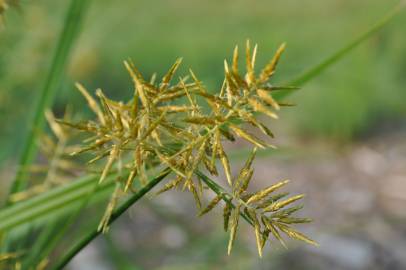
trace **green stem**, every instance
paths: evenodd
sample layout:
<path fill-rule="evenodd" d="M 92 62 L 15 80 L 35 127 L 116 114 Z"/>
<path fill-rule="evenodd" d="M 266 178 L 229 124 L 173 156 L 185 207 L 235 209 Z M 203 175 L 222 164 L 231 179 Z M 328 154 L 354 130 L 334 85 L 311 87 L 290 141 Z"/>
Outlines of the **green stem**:
<path fill-rule="evenodd" d="M 40 262 L 44 258 L 48 257 L 54 248 L 62 238 L 71 225 L 72 225 L 82 212 L 87 206 L 93 195 L 97 192 L 100 187 L 99 182 L 94 182 L 93 186 L 89 192 L 84 196 L 82 201 L 78 207 L 67 219 L 58 229 L 58 231 L 51 235 L 46 246 L 42 250 L 38 250 L 39 252 L 38 254 L 34 254 L 35 256 L 33 263 Z M 30 265 L 31 262 L 28 260 L 26 265 Z"/>
<path fill-rule="evenodd" d="M 214 181 L 200 171 L 198 169 L 195 173 L 209 188 L 222 198 L 223 201 L 231 205 L 232 208 L 235 208 L 235 206 L 230 198 L 226 196 L 227 193 L 223 187 L 222 187 Z M 251 219 L 244 212 L 240 212 L 240 214 L 249 224 L 253 226 L 254 225 Z"/>
<path fill-rule="evenodd" d="M 25 141 L 16 176 L 10 190 L 10 194 L 23 190 L 27 185 L 27 169 L 34 159 L 37 149 L 37 138 L 45 123 L 44 114 L 44 110 L 51 105 L 55 95 L 60 86 L 72 47 L 80 27 L 89 0 L 72 0 L 66 17 L 63 29 L 60 35 L 54 56 L 43 87 L 40 93 L 39 100 L 32 118 L 30 122 L 30 126 L 27 137 Z"/>
<path fill-rule="evenodd" d="M 109 224 L 113 223 L 117 219 L 131 206 L 144 196 L 146 194 L 166 177 L 172 171 L 168 168 L 166 168 L 156 177 L 150 181 L 144 187 L 134 194 L 129 198 L 113 212 L 109 221 Z M 55 270 L 63 269 L 76 255 L 94 239 L 102 232 L 96 229 L 98 228 L 94 228 L 69 250 L 62 258 L 52 269 Z"/>

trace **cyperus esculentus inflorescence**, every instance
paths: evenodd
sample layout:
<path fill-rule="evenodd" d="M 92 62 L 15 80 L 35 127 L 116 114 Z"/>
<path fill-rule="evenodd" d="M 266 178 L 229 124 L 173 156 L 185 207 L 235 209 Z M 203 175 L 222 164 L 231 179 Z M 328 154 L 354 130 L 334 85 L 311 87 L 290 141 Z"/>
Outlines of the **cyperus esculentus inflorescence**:
<path fill-rule="evenodd" d="M 98 182 L 102 182 L 111 174 L 117 183 L 99 229 L 107 232 L 110 217 L 119 199 L 129 192 L 134 192 L 137 185 L 145 185 L 148 181 L 148 176 L 161 167 L 170 168 L 172 177 L 158 193 L 177 188 L 191 192 L 201 215 L 210 211 L 223 202 L 224 229 L 230 232 L 228 250 L 230 254 L 241 216 L 254 227 L 259 255 L 262 256 L 263 247 L 271 235 L 285 245 L 281 234 L 312 244 L 317 244 L 291 226 L 295 224 L 310 222 L 311 219 L 292 217 L 302 206 L 290 206 L 304 196 L 302 195 L 288 197 L 288 193 L 275 193 L 289 182 L 285 180 L 255 192 L 248 190 L 253 177 L 252 165 L 257 148 L 274 147 L 246 130 L 246 124 L 256 128 L 267 136 L 273 138 L 273 133 L 257 116 L 264 115 L 274 119 L 278 118 L 276 113 L 281 107 L 288 104 L 273 100 L 272 91 L 289 90 L 293 87 L 274 86 L 270 82 L 285 46 L 280 46 L 275 55 L 259 74 L 255 74 L 256 44 L 253 50 L 247 40 L 245 55 L 246 63 L 244 76 L 240 73 L 238 47 L 235 48 L 231 64 L 224 60 L 225 79 L 219 92 L 214 94 L 206 89 L 204 85 L 191 70 L 189 76 L 174 78 L 182 59 L 177 60 L 161 80 L 157 82 L 155 74 L 149 81 L 137 70 L 131 61 L 125 61 L 124 64 L 134 83 L 134 94 L 131 100 L 124 102 L 112 100 L 105 96 L 101 89 L 96 90 L 97 102 L 81 84 L 76 85 L 87 101 L 89 106 L 96 115 L 96 119 L 75 123 L 59 121 L 83 132 L 88 136 L 83 146 L 72 154 L 76 155 L 85 152 L 91 153 L 93 157 L 88 163 L 103 163 L 103 168 Z M 233 177 L 228 156 L 223 145 L 226 140 L 234 142 L 235 138 L 240 138 L 252 144 L 254 148 L 246 163 L 237 175 Z M 205 174 L 218 176 L 218 163 L 222 168 L 229 187 L 224 188 Z M 216 197 L 204 207 L 202 199 L 203 192 L 216 192 Z"/>

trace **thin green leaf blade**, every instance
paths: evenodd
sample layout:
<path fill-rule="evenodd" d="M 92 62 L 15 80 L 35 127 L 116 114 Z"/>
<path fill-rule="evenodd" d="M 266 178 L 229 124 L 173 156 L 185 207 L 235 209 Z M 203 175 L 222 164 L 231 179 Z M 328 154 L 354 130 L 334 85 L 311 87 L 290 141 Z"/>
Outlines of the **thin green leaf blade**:
<path fill-rule="evenodd" d="M 346 56 L 354 49 L 364 42 L 389 23 L 397 15 L 405 9 L 406 5 L 406 1 L 402 1 L 402 2 L 389 12 L 383 17 L 374 24 L 368 29 L 355 38 L 319 63 L 305 71 L 301 74 L 284 85 L 291 85 L 299 87 L 310 81 L 319 75 L 325 70 Z M 292 91 L 279 91 L 274 94 L 273 97 L 278 100 L 282 100 L 287 96 L 297 91 L 299 89 L 292 89 Z"/>

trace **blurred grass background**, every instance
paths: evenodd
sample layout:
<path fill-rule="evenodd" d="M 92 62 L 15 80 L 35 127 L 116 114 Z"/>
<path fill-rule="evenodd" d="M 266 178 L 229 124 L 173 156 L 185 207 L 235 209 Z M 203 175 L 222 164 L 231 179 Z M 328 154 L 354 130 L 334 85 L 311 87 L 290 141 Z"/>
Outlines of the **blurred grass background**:
<path fill-rule="evenodd" d="M 178 56 L 184 56 L 183 71 L 191 66 L 210 89 L 217 90 L 222 79 L 222 61 L 225 56 L 229 57 L 235 44 L 243 45 L 247 37 L 260 44 L 258 67 L 267 61 L 280 43 L 286 41 L 288 46 L 275 81 L 282 82 L 321 60 L 369 26 L 386 11 L 395 5 L 397 1 L 285 1 L 256 1 L 252 3 L 245 1 L 162 1 L 158 4 L 147 1 L 124 1 L 116 2 L 101 0 L 93 4 L 84 26 L 70 65 L 68 77 L 57 97 L 56 110 L 61 111 L 67 103 L 84 104 L 83 100 L 73 89 L 73 82 L 81 81 L 90 89 L 101 87 L 112 96 L 121 98 L 129 96 L 130 81 L 121 62 L 130 56 L 147 77 L 155 71 L 162 74 Z M 406 98 L 404 69 L 406 65 L 406 37 L 402 31 L 405 23 L 405 16 L 401 16 L 338 64 L 334 66 L 291 99 L 300 105 L 289 111 L 284 120 L 301 135 L 331 137 L 347 140 L 380 128 L 383 123 L 394 125 L 403 120 L 406 113 L 404 102 Z M 7 15 L 6 28 L 2 30 L 0 38 L 0 84 L 1 158 L 9 157 L 18 151 L 21 138 L 35 93 L 41 86 L 51 55 L 66 6 L 66 1 L 42 1 L 23 1 L 20 12 L 12 11 Z"/>
<path fill-rule="evenodd" d="M 317 63 L 373 24 L 376 20 L 399 2 L 394 0 L 366 0 L 296 1 L 270 0 L 245 1 L 241 0 L 171 1 L 115 1 L 99 0 L 93 2 L 74 51 L 63 87 L 58 91 L 54 111 L 61 113 L 67 104 L 74 104 L 75 110 L 86 114 L 85 102 L 74 89 L 74 81 L 80 81 L 90 90 L 100 87 L 113 98 L 126 99 L 131 95 L 131 82 L 121 62 L 130 56 L 147 78 L 155 71 L 161 76 L 178 56 L 184 56 L 182 75 L 190 66 L 209 88 L 217 92 L 223 76 L 223 57 L 230 58 L 234 45 L 238 44 L 242 48 L 247 37 L 259 44 L 258 67 L 269 60 L 280 43 L 287 42 L 288 46 L 275 79 L 275 83 L 283 83 L 313 65 Z M 299 105 L 285 111 L 278 124 L 279 133 L 303 140 L 315 140 L 348 146 L 365 139 L 406 128 L 406 75 L 406 37 L 404 29 L 406 17 L 403 13 L 372 38 L 290 98 Z M 15 163 L 34 102 L 49 66 L 57 35 L 69 1 L 29 0 L 22 1 L 20 10 L 10 10 L 6 17 L 6 25 L 0 32 L 0 161 L 8 166 Z M 206 259 L 213 257 L 214 263 L 205 265 L 199 259 L 197 264 L 169 267 L 159 269 L 222 269 L 224 246 L 226 235 L 217 230 L 206 237 L 201 236 L 190 244 L 196 248 L 207 249 Z M 251 257 L 245 251 L 237 250 L 235 257 L 244 262 L 236 269 L 249 269 Z M 104 246 L 114 249 L 114 241 L 107 241 Z M 254 269 L 268 269 L 265 262 Z M 185 223 L 194 224 L 200 222 L 193 219 Z M 142 262 L 148 266 L 159 263 Z M 239 262 L 228 266 L 233 269 Z M 183 249 L 188 253 L 188 245 Z"/>

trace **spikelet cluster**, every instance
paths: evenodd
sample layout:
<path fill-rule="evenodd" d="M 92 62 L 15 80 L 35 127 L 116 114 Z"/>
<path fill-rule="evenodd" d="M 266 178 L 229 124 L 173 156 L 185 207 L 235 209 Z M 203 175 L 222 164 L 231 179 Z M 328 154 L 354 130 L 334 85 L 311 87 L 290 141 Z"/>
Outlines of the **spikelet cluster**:
<path fill-rule="evenodd" d="M 252 165 L 256 152 L 255 147 L 250 156 L 241 170 L 232 182 L 231 192 L 220 192 L 212 201 L 208 203 L 207 207 L 201 211 L 201 215 L 206 214 L 219 204 L 220 201 L 224 201 L 223 214 L 225 231 L 230 231 L 230 235 L 228 247 L 228 254 L 230 254 L 236 235 L 239 224 L 240 217 L 243 216 L 254 228 L 259 256 L 262 257 L 263 248 L 271 235 L 275 238 L 286 248 L 286 245 L 281 235 L 282 233 L 293 239 L 300 240 L 313 245 L 317 245 L 317 243 L 302 233 L 299 232 L 291 226 L 295 224 L 309 223 L 312 220 L 308 218 L 302 218 L 291 216 L 302 208 L 304 205 L 298 205 L 292 206 L 292 204 L 303 198 L 303 194 L 288 197 L 290 193 L 274 193 L 289 183 L 289 180 L 284 180 L 257 191 L 255 192 L 249 192 L 248 187 L 253 175 L 253 170 Z"/>
<path fill-rule="evenodd" d="M 274 147 L 270 143 L 257 137 L 247 130 L 246 123 L 270 138 L 274 136 L 269 128 L 259 120 L 259 115 L 264 115 L 272 119 L 278 119 L 277 112 L 284 104 L 273 99 L 272 92 L 292 88 L 274 86 L 269 82 L 286 45 L 280 46 L 275 55 L 259 74 L 255 74 L 256 44 L 253 49 L 247 40 L 245 54 L 245 75 L 240 72 L 238 46 L 234 51 L 231 64 L 224 60 L 225 79 L 219 92 L 215 94 L 207 89 L 191 69 L 187 76 L 176 78 L 175 74 L 183 59 L 178 59 L 159 81 L 154 74 L 150 79 L 144 78 L 131 61 L 123 62 L 134 84 L 133 98 L 126 102 L 115 101 L 108 98 L 101 89 L 96 89 L 96 99 L 80 84 L 76 85 L 95 114 L 97 119 L 74 123 L 61 120 L 59 122 L 81 131 L 88 136 L 81 148 L 72 154 L 75 155 L 87 152 L 94 156 L 88 163 L 103 163 L 99 181 L 103 183 L 111 174 L 117 184 L 99 228 L 105 232 L 108 228 L 108 221 L 120 197 L 129 192 L 134 192 L 136 186 L 147 184 L 151 169 L 163 166 L 170 168 L 173 176 L 158 193 L 177 188 L 189 191 L 193 196 L 201 214 L 207 213 L 222 200 L 226 202 L 224 212 L 225 229 L 230 228 L 229 253 L 237 231 L 239 215 L 245 215 L 255 229 L 260 254 L 270 232 L 282 242 L 279 231 L 286 233 L 289 237 L 299 239 L 310 243 L 314 242 L 293 229 L 290 224 L 306 222 L 310 220 L 289 217 L 301 207 L 284 209 L 285 207 L 300 199 L 301 195 L 286 199 L 281 195 L 272 195 L 274 191 L 287 183 L 282 182 L 252 194 L 246 192 L 253 173 L 251 166 L 254 157 L 254 153 L 238 176 L 233 178 L 228 157 L 224 148 L 224 141 L 233 141 L 237 138 L 248 141 L 256 148 Z M 218 176 L 219 164 L 223 171 L 231 192 L 217 196 L 207 207 L 203 209 L 202 195 L 207 185 L 203 178 L 196 176 L 197 172 L 205 171 L 211 175 Z"/>

